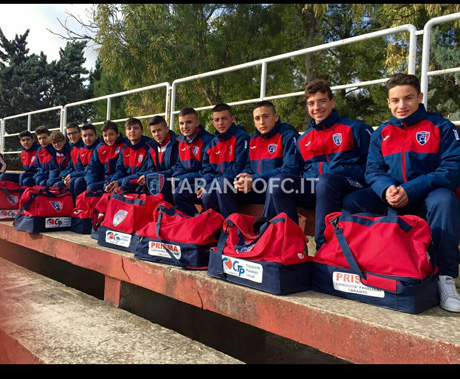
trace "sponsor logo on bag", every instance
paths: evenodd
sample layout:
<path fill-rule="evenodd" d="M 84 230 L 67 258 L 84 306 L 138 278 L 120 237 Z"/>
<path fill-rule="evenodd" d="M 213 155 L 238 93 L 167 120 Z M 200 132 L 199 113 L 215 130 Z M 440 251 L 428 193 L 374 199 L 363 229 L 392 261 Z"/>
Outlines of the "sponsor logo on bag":
<path fill-rule="evenodd" d="M 168 253 L 168 249 L 169 251 L 176 259 L 180 259 L 181 257 L 181 247 L 177 245 L 153 241 L 149 241 L 148 246 L 148 254 L 154 256 L 156 256 L 164 258 L 171 258 L 170 254 Z"/>
<path fill-rule="evenodd" d="M 235 276 L 258 283 L 262 283 L 263 273 L 263 266 L 257 263 L 237 258 L 230 257 L 226 256 L 222 256 L 223 267 L 224 269 L 224 273 Z"/>
<path fill-rule="evenodd" d="M 339 272 L 335 271 L 337 272 L 333 272 L 333 283 L 334 289 L 341 292 L 345 292 L 360 295 L 373 297 L 384 298 L 386 293 L 382 290 L 371 287 L 366 286 L 362 284 L 359 275 L 349 273 Z"/>
<path fill-rule="evenodd" d="M 7 198 L 8 202 L 12 204 L 12 205 L 16 205 L 17 204 L 19 200 L 18 196 L 14 195 L 11 195 L 7 196 Z"/>
<path fill-rule="evenodd" d="M 71 217 L 50 217 L 45 219 L 45 228 L 57 228 L 70 227 L 71 223 Z"/>
<path fill-rule="evenodd" d="M 18 210 L 0 210 L 0 219 L 11 218 L 15 218 L 16 214 L 17 214 Z"/>
<path fill-rule="evenodd" d="M 60 212 L 62 209 L 63 208 L 63 204 L 59 201 L 50 201 L 50 203 L 54 209 L 58 212 Z"/>
<path fill-rule="evenodd" d="M 128 213 L 128 211 L 124 210 L 119 210 L 115 215 L 113 218 L 113 224 L 115 227 L 119 225 L 125 218 Z"/>
<path fill-rule="evenodd" d="M 114 231 L 106 230 L 106 235 L 105 242 L 116 245 L 125 247 L 129 247 L 131 240 L 132 235 L 128 234 Z"/>

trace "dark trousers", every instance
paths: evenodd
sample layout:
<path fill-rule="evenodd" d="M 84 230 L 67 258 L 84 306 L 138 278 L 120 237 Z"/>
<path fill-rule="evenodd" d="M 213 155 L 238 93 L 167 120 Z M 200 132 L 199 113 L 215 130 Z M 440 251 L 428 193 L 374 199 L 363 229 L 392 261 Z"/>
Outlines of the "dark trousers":
<path fill-rule="evenodd" d="M 271 218 L 284 211 L 291 219 L 297 223 L 299 222 L 298 217 L 297 207 L 315 210 L 315 239 L 317 250 L 321 247 L 324 242 L 325 218 L 329 213 L 342 211 L 342 202 L 345 196 L 364 187 L 362 183 L 358 181 L 349 179 L 343 176 L 334 174 L 323 174 L 316 180 L 295 176 L 285 175 L 281 175 L 271 178 L 269 182 L 265 207 L 264 215 Z"/>

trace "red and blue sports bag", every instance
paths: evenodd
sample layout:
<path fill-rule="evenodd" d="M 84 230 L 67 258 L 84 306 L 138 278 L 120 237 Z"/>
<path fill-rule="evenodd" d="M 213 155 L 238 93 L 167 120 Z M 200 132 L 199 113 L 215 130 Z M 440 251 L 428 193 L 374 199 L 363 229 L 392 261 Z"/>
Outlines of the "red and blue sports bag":
<path fill-rule="evenodd" d="M 74 207 L 72 196 L 69 190 L 63 188 L 45 187 L 34 186 L 26 189 L 20 199 L 19 206 L 19 210 L 15 218 L 14 224 L 15 230 L 35 233 L 62 230 L 69 230 L 71 225 L 71 217 Z"/>
<path fill-rule="evenodd" d="M 307 259 L 308 253 L 308 240 L 301 228 L 284 213 L 282 213 L 271 219 L 259 219 L 253 216 L 233 213 L 225 221 L 223 229 L 217 248 L 211 251 L 209 260 L 208 275 L 224 280 L 279 295 L 305 291 L 310 289 L 310 265 Z"/>
<path fill-rule="evenodd" d="M 98 229 L 98 244 L 103 246 L 110 247 L 125 251 L 133 252 L 137 241 L 135 237 L 135 232 L 153 219 L 153 212 L 158 204 L 165 199 L 163 194 L 151 195 L 144 193 L 135 193 L 118 191 L 112 194 L 108 202 L 106 211 L 103 219 Z"/>
<path fill-rule="evenodd" d="M 208 265 L 210 247 L 216 247 L 224 220 L 221 214 L 211 209 L 205 211 L 198 215 L 192 217 L 185 214 L 166 202 L 162 202 L 155 210 L 153 220 L 136 232 L 139 241 L 134 252 L 136 258 L 153 262 L 163 263 L 190 269 L 206 269 Z"/>
<path fill-rule="evenodd" d="M 93 222 L 95 210 L 97 205 L 105 193 L 103 190 L 86 190 L 77 196 L 74 209 L 71 215 L 71 230 L 76 233 L 81 234 L 91 234 L 93 227 Z"/>
<path fill-rule="evenodd" d="M 332 213 L 326 216 L 325 242 L 314 257 L 310 257 L 312 264 L 312 289 L 321 292 L 408 313 L 417 313 L 439 304 L 435 258 L 431 238 L 430 228 L 426 220 L 414 215 L 398 216 L 395 210 L 389 209 L 387 215 L 363 214 L 351 214 L 346 211 Z"/>
<path fill-rule="evenodd" d="M 28 187 L 24 186 L 21 186 L 17 183 L 9 181 L 0 181 L 0 220 L 5 219 L 14 219 L 19 209 L 19 201 L 23 193 Z"/>

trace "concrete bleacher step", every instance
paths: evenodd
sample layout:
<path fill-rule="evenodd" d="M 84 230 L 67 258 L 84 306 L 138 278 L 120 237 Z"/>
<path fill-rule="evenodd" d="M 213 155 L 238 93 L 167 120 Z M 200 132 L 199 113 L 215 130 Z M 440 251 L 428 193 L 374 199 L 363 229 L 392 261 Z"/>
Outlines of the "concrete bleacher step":
<path fill-rule="evenodd" d="M 16 363 L 23 364 L 34 363 L 57 364 L 128 364 L 241 364 L 242 362 L 193 340 L 90 296 L 0 258 L 0 364 Z"/>

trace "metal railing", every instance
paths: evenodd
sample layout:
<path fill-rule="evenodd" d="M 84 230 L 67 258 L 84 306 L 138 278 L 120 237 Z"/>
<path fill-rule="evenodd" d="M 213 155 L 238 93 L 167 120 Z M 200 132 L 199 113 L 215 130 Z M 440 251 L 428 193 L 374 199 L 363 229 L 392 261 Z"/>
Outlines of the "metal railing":
<path fill-rule="evenodd" d="M 267 64 L 272 62 L 320 51 L 370 39 L 403 32 L 410 32 L 408 55 L 408 72 L 415 75 L 416 39 L 416 27 L 411 24 L 404 25 L 349 38 L 291 52 L 238 65 L 187 77 L 175 80 L 172 84 L 171 95 L 171 103 L 170 128 L 174 128 L 174 115 L 180 112 L 175 110 L 176 98 L 176 88 L 178 84 L 247 68 L 257 66 L 261 66 L 260 94 L 259 98 L 243 100 L 235 102 L 228 102 L 230 106 L 245 104 L 262 100 L 270 100 L 296 96 L 304 96 L 304 91 L 283 94 L 272 96 L 266 96 Z M 332 87 L 333 90 L 351 87 L 355 87 L 380 83 L 384 82 L 389 79 L 379 79 L 365 82 L 348 84 Z M 196 111 L 210 109 L 214 106 L 195 107 Z"/>
<path fill-rule="evenodd" d="M 349 38 L 262 59 L 234 66 L 195 75 L 174 80 L 172 85 L 166 82 L 85 100 L 51 108 L 24 113 L 19 115 L 9 116 L 0 120 L 0 129 L 1 133 L 0 140 L 1 145 L 0 150 L 4 154 L 4 138 L 16 136 L 20 133 L 7 134 L 5 124 L 9 120 L 21 117 L 28 117 L 28 130 L 31 130 L 31 118 L 33 114 L 57 110 L 61 111 L 59 128 L 63 132 L 67 122 L 68 108 L 99 101 L 107 100 L 106 120 L 111 119 L 111 99 L 158 88 L 165 87 L 166 91 L 165 100 L 165 112 L 156 114 L 135 116 L 140 119 L 150 118 L 156 115 L 162 115 L 168 120 L 171 130 L 174 126 L 174 117 L 179 111 L 175 110 L 177 94 L 176 89 L 179 84 L 248 68 L 257 66 L 261 66 L 261 76 L 259 94 L 258 98 L 247 99 L 227 103 L 232 106 L 246 104 L 264 100 L 271 100 L 305 95 L 302 91 L 266 96 L 267 72 L 267 64 L 272 62 L 342 46 L 371 39 L 399 33 L 409 32 L 409 37 L 407 61 L 407 72 L 415 75 L 416 53 L 416 41 L 418 35 L 423 35 L 421 80 L 421 87 L 424 94 L 428 93 L 429 80 L 430 76 L 460 72 L 460 67 L 434 71 L 428 71 L 429 63 L 431 30 L 433 26 L 441 23 L 454 21 L 460 18 L 460 13 L 456 13 L 431 19 L 427 23 L 422 31 L 417 31 L 416 27 L 410 24 L 404 25 Z M 356 88 L 385 83 L 389 78 L 379 79 L 333 86 L 332 91 L 348 88 Z M 215 105 L 195 107 L 197 111 L 211 109 Z M 12 151 L 5 154 L 19 154 L 20 151 Z M 426 95 L 423 100 L 426 107 L 428 100 Z M 125 121 L 126 118 L 111 121 L 118 122 Z M 460 121 L 453 121 L 455 125 L 460 125 Z M 94 122 L 95 125 L 104 123 L 102 122 Z"/>
<path fill-rule="evenodd" d="M 157 84 L 143 87 L 131 90 L 129 90 L 117 93 L 94 98 L 68 104 L 64 106 L 64 112 L 62 120 L 61 128 L 63 129 L 67 122 L 67 118 L 68 108 L 78 106 L 80 105 L 98 101 L 107 100 L 106 116 L 106 120 L 111 120 L 111 100 L 114 98 L 133 94 L 163 87 L 167 88 L 166 89 L 165 102 L 165 109 L 164 113 L 160 113 L 149 115 L 139 116 L 140 119 L 152 117 L 156 115 L 162 115 L 166 118 L 168 117 L 169 101 L 169 94 L 171 86 L 168 82 L 164 82 Z M 111 121 L 118 122 L 125 121 L 127 118 L 113 120 Z M 92 123 L 95 125 L 99 124 L 103 124 L 105 121 Z"/>
<path fill-rule="evenodd" d="M 22 151 L 14 151 L 4 152 L 4 137 L 11 137 L 18 136 L 20 133 L 14 133 L 10 134 L 6 133 L 6 121 L 23 117 L 27 117 L 27 130 L 32 132 L 31 127 L 32 115 L 42 113 L 48 112 L 55 111 L 59 110 L 60 114 L 60 124 L 58 128 L 51 128 L 48 130 L 59 130 L 62 124 L 63 106 L 57 106 L 44 109 L 33 111 L 11 116 L 7 116 L 1 120 L 1 152 L 4 154 L 20 154 Z"/>
<path fill-rule="evenodd" d="M 427 106 L 428 102 L 428 95 L 429 77 L 438 75 L 449 74 L 457 72 L 460 72 L 460 67 L 457 67 L 440 70 L 433 71 L 429 71 L 429 61 L 431 49 L 431 31 L 434 26 L 442 23 L 454 21 L 460 19 L 460 13 L 456 13 L 447 15 L 434 18 L 428 21 L 425 25 L 423 31 L 422 63 L 421 68 L 421 91 L 424 95 L 423 103 Z M 453 124 L 460 125 L 460 120 L 458 121 L 453 121 Z"/>

